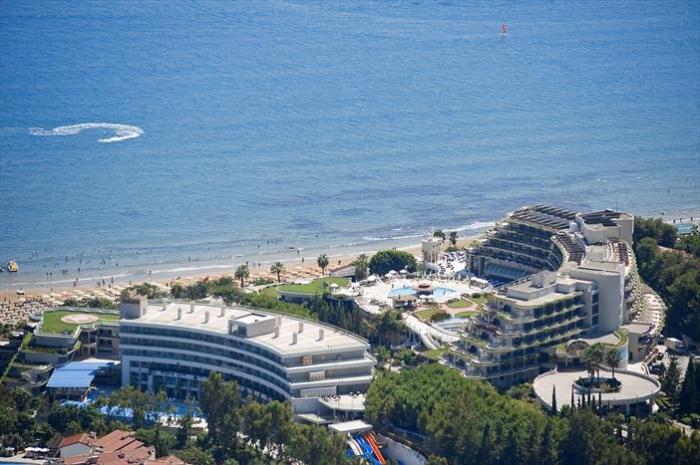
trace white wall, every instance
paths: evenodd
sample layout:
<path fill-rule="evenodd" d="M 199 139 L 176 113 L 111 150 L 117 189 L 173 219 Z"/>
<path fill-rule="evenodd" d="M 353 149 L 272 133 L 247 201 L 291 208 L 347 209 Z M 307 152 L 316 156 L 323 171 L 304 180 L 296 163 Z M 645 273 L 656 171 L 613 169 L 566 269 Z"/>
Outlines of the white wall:
<path fill-rule="evenodd" d="M 87 445 L 80 443 L 76 443 L 68 446 L 62 447 L 60 450 L 60 457 L 70 457 L 87 454 L 91 452 L 91 447 Z"/>
<path fill-rule="evenodd" d="M 571 277 L 595 282 L 599 293 L 599 314 L 598 331 L 603 332 L 611 332 L 619 328 L 622 323 L 624 300 L 624 264 L 619 264 L 614 271 L 607 271 L 584 268 L 575 268 L 570 271 Z"/>
<path fill-rule="evenodd" d="M 385 458 L 397 460 L 406 465 L 423 465 L 427 463 L 427 459 L 416 451 L 404 445 L 389 438 L 381 437 L 386 441 L 386 445 L 381 450 L 382 454 Z"/>

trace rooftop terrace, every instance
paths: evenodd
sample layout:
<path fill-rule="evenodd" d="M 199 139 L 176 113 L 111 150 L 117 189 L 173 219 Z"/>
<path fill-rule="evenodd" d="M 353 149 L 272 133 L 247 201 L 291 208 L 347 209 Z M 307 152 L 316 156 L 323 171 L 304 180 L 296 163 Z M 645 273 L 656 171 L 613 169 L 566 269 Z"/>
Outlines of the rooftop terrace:
<path fill-rule="evenodd" d="M 263 334 L 249 335 L 246 340 L 257 343 L 283 355 L 326 351 L 338 349 L 361 349 L 369 347 L 367 341 L 360 337 L 338 328 L 312 321 L 239 306 L 225 307 L 199 303 L 165 302 L 156 304 L 149 304 L 146 313 L 140 318 L 121 321 L 122 325 L 127 324 L 166 326 L 229 335 L 229 321 L 233 320 L 234 325 L 264 324 L 274 319 L 279 322 L 279 332 L 272 330 L 263 330 Z M 256 330 L 253 334 L 261 332 Z"/>

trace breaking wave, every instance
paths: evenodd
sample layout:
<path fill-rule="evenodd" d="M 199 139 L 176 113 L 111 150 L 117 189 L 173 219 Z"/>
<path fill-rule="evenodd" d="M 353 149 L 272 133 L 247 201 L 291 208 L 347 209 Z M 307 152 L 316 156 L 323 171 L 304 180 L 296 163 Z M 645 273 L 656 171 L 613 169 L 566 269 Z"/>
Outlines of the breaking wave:
<path fill-rule="evenodd" d="M 137 126 L 111 123 L 82 123 L 79 124 L 56 127 L 48 130 L 41 128 L 34 127 L 29 129 L 30 134 L 37 136 L 66 136 L 75 135 L 85 130 L 98 129 L 106 129 L 114 132 L 112 135 L 97 140 L 102 143 L 112 143 L 137 138 L 145 132 Z"/>

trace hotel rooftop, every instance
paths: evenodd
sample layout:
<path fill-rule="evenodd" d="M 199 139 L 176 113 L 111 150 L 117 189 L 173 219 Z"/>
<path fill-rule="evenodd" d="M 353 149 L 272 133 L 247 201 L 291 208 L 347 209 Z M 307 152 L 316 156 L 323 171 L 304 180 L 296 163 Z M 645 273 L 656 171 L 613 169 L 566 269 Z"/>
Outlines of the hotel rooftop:
<path fill-rule="evenodd" d="M 190 331 L 198 330 L 223 334 L 234 334 L 262 345 L 282 355 L 301 353 L 307 354 L 330 351 L 336 349 L 359 348 L 369 347 L 368 342 L 362 338 L 337 328 L 305 319 L 271 313 L 239 306 L 227 306 L 207 304 L 170 302 L 165 301 L 157 303 L 149 303 L 143 315 L 138 318 L 128 320 L 128 323 L 148 324 L 162 326 L 181 327 Z"/>

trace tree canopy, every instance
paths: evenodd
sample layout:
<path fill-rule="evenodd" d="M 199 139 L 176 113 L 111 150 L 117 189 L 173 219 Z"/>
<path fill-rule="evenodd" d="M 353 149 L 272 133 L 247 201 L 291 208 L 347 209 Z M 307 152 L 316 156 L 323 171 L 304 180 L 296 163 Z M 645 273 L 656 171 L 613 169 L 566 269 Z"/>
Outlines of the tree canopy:
<path fill-rule="evenodd" d="M 408 252 L 396 250 L 387 250 L 378 252 L 370 259 L 369 266 L 371 274 L 383 275 L 393 270 L 398 271 L 405 269 L 409 272 L 415 272 L 417 268 L 417 263 L 415 257 Z"/>
<path fill-rule="evenodd" d="M 696 340 L 700 340 L 700 259 L 687 253 L 676 251 L 663 251 L 658 247 L 659 243 L 655 236 L 642 236 L 645 229 L 635 230 L 635 236 L 640 238 L 634 245 L 639 274 L 647 284 L 655 290 L 664 301 L 668 308 L 666 319 L 665 334 L 679 337 L 684 334 Z M 652 229 L 649 234 L 655 233 Z"/>
<path fill-rule="evenodd" d="M 378 429 L 410 431 L 425 438 L 418 445 L 424 454 L 433 456 L 430 463 L 446 463 L 450 465 L 500 465 L 504 464 L 541 465 L 645 465 L 690 464 L 697 458 L 696 454 L 700 447 L 700 433 L 687 438 L 672 426 L 651 421 L 634 421 L 626 440 L 622 440 L 620 423 L 613 419 L 600 419 L 589 409 L 572 411 L 567 406 L 560 415 L 547 415 L 537 406 L 499 393 L 491 386 L 483 382 L 467 379 L 454 369 L 435 364 L 398 372 L 380 372 L 371 386 L 366 399 L 366 416 Z"/>

